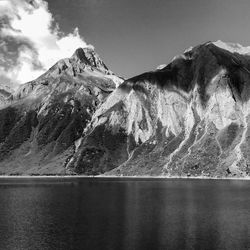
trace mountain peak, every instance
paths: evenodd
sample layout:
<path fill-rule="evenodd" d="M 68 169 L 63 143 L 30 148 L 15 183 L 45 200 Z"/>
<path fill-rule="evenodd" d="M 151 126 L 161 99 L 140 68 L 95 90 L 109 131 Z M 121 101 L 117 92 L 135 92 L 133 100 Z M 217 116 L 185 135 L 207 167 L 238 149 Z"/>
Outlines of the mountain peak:
<path fill-rule="evenodd" d="M 100 57 L 95 51 L 93 47 L 86 47 L 84 48 L 78 48 L 74 53 L 71 58 L 72 59 L 78 62 L 88 65 L 97 69 L 103 72 L 107 73 L 109 70 L 108 68 Z"/>
<path fill-rule="evenodd" d="M 74 53 L 71 58 L 72 58 L 82 61 L 86 60 L 86 58 L 83 48 L 79 47 L 81 48 L 76 49 Z"/>

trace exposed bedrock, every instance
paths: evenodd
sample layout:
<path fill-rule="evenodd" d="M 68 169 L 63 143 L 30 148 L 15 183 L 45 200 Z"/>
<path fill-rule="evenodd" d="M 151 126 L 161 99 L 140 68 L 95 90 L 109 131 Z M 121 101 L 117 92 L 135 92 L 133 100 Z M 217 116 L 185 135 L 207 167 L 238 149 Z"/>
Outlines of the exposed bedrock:
<path fill-rule="evenodd" d="M 127 80 L 119 86 L 95 112 L 89 125 L 88 135 L 83 136 L 80 144 L 67 164 L 67 168 L 76 169 L 81 173 L 116 175 L 151 175 L 174 176 L 203 176 L 212 177 L 235 176 L 244 176 L 249 175 L 249 131 L 250 63 L 250 57 L 246 54 L 236 53 L 219 47 L 212 43 L 207 43 L 191 49 L 181 55 L 174 58 L 170 64 L 155 71 L 145 73 Z M 91 152 L 92 160 L 86 156 L 87 152 Z M 105 140 L 109 145 L 105 145 Z"/>

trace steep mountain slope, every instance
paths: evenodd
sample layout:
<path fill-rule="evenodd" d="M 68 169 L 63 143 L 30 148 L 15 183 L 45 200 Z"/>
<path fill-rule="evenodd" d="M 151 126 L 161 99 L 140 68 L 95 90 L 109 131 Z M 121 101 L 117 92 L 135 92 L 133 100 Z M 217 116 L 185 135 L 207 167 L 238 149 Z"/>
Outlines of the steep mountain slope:
<path fill-rule="evenodd" d="M 82 136 L 72 155 L 68 158 L 67 169 L 80 174 L 136 175 L 187 176 L 208 176 L 212 177 L 237 176 L 245 176 L 250 175 L 250 83 L 250 56 L 249 49 L 238 45 L 228 44 L 219 41 L 214 43 L 209 42 L 185 51 L 182 55 L 175 57 L 169 65 L 160 67 L 154 71 L 145 73 L 124 81 L 95 112 L 86 131 Z"/>
<path fill-rule="evenodd" d="M 13 90 L 9 87 L 3 84 L 0 84 L 0 107 L 6 105 L 9 101 L 9 97 L 10 99 L 12 92 L 13 94 Z"/>
<path fill-rule="evenodd" d="M 52 67 L 44 74 L 35 80 L 20 86 L 18 90 L 8 98 L 9 104 L 0 110 L 0 174 L 69 174 L 70 172 L 64 169 L 64 165 L 68 156 L 72 154 L 73 147 L 77 144 L 77 140 L 84 135 L 86 127 L 96 109 L 115 88 L 117 84 L 120 84 L 123 80 L 113 74 L 107 67 L 95 51 L 91 48 L 78 48 L 71 58 L 61 60 Z"/>

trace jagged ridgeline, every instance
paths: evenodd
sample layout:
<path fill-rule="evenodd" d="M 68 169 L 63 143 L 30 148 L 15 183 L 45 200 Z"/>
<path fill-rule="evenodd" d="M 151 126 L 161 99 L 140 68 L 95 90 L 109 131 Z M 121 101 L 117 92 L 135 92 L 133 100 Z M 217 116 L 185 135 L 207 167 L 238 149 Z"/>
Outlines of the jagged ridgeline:
<path fill-rule="evenodd" d="M 169 176 L 244 177 L 250 175 L 250 102 L 250 49 L 237 45 L 219 42 L 209 42 L 187 50 L 181 55 L 176 57 L 167 65 L 124 81 L 111 72 L 97 54 L 90 48 L 78 49 L 71 58 L 61 60 L 39 78 L 23 85 L 13 94 L 8 97 L 8 103 L 0 111 L 0 174 L 64 174 L 144 176 Z"/>
<path fill-rule="evenodd" d="M 85 133 L 86 128 L 92 117 L 96 109 L 116 87 L 123 80 L 110 71 L 95 51 L 91 48 L 85 48 L 83 49 L 77 49 L 71 58 L 63 59 L 58 62 L 45 73 L 35 80 L 27 83 L 20 86 L 20 88 L 7 98 L 7 104 L 2 104 L 0 112 L 0 174 L 69 174 L 73 171 L 65 169 L 65 163 L 68 157 L 72 155 L 77 142 Z"/>

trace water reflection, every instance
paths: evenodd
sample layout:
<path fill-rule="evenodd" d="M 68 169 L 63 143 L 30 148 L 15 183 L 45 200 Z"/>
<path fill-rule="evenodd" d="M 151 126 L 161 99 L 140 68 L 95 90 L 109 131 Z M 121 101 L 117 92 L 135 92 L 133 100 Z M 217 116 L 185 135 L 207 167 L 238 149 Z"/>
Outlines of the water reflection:
<path fill-rule="evenodd" d="M 14 181 L 4 182 L 0 180 L 0 249 L 75 249 L 171 249 L 250 249 L 250 182 L 244 181 L 186 180 L 157 180 L 151 181 L 133 180 L 67 179 L 66 183 L 63 179 L 36 180 L 37 181 L 23 180 L 18 184 Z"/>

